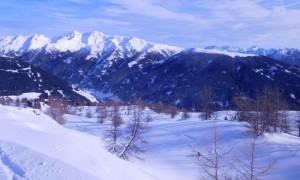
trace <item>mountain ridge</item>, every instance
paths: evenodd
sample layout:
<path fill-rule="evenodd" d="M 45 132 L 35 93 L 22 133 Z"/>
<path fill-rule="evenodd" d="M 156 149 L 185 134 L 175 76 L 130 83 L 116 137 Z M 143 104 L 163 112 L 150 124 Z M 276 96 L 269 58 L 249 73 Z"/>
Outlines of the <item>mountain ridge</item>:
<path fill-rule="evenodd" d="M 81 51 L 89 55 L 85 57 L 87 60 L 102 57 L 106 57 L 106 58 L 115 52 L 120 52 L 119 56 L 123 58 L 132 57 L 140 53 L 158 52 L 165 55 L 165 57 L 169 57 L 180 52 L 194 48 L 185 48 L 150 42 L 134 37 L 126 37 L 114 35 L 110 36 L 98 31 L 84 33 L 74 30 L 73 31 L 63 36 L 59 36 L 50 38 L 44 35 L 34 34 L 26 36 L 22 35 L 14 36 L 8 36 L 0 37 L 0 55 L 14 56 L 21 56 L 27 53 L 33 52 L 37 53 L 43 51 L 46 53 L 55 53 L 59 52 L 61 53 Z M 281 48 L 277 49 L 273 48 L 261 48 L 257 46 L 253 46 L 248 48 L 242 48 L 231 46 L 215 46 L 214 45 L 203 48 L 202 52 L 222 54 L 233 56 L 237 56 L 260 55 L 265 56 L 293 65 L 300 66 L 300 50 L 295 48 Z"/>
<path fill-rule="evenodd" d="M 203 49 L 212 50 L 217 50 L 229 52 L 234 53 L 238 53 L 253 54 L 257 55 L 266 56 L 274 59 L 280 61 L 293 65 L 295 65 L 300 66 L 300 50 L 296 48 L 278 48 L 280 49 L 272 48 L 261 48 L 257 46 L 253 46 L 248 48 L 242 48 L 231 46 L 208 46 Z"/>
<path fill-rule="evenodd" d="M 253 97 L 254 93 L 260 91 L 267 85 L 275 86 L 283 89 L 285 98 L 294 104 L 300 105 L 300 68 L 265 56 L 257 55 L 255 53 L 249 54 L 242 52 L 231 52 L 220 50 L 216 48 L 207 49 L 195 48 L 190 48 L 184 49 L 166 45 L 151 43 L 134 37 L 106 36 L 102 33 L 91 33 L 85 35 L 75 31 L 66 36 L 60 37 L 55 42 L 62 42 L 59 45 L 55 44 L 50 47 L 56 51 L 47 51 L 48 46 L 35 50 L 21 53 L 18 57 L 21 59 L 42 69 L 79 88 L 93 91 L 101 96 L 119 98 L 120 100 L 129 101 L 136 98 L 140 98 L 147 102 L 151 103 L 162 102 L 168 104 L 175 105 L 181 108 L 193 109 L 197 110 L 201 109 L 201 104 L 199 101 L 199 93 L 204 85 L 212 85 L 216 96 L 215 102 L 222 108 L 232 107 L 232 97 L 237 91 L 241 90 L 245 95 Z M 83 36 L 84 41 L 93 44 L 88 46 L 81 40 Z M 3 56 L 15 55 L 19 53 L 8 53 Z M 289 85 L 290 81 L 294 85 Z M 57 48 L 63 51 L 55 50 Z M 259 48 L 253 48 L 255 51 Z"/>

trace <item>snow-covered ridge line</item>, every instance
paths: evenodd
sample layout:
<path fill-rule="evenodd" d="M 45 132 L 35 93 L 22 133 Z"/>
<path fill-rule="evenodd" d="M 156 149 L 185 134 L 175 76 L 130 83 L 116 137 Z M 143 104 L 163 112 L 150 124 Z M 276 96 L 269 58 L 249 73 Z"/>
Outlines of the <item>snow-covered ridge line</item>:
<path fill-rule="evenodd" d="M 100 32 L 96 31 L 89 33 L 81 33 L 77 31 L 72 31 L 72 32 L 62 37 L 50 38 L 43 35 L 39 35 L 35 34 L 27 36 L 20 35 L 15 37 L 11 36 L 4 37 L 0 37 L 0 55 L 16 55 L 18 56 L 31 51 L 35 51 L 43 49 L 48 53 L 55 52 L 66 52 L 68 51 L 73 52 L 81 50 L 85 52 L 89 52 L 87 59 L 101 57 L 104 53 L 111 52 L 121 51 L 121 57 L 128 57 L 135 55 L 139 53 L 158 52 L 163 54 L 168 57 L 174 54 L 178 53 L 183 50 L 182 48 L 149 42 L 133 37 L 112 36 L 108 36 Z"/>
<path fill-rule="evenodd" d="M 275 48 L 266 49 L 255 46 L 248 48 L 241 48 L 230 46 L 208 46 L 202 49 L 200 48 L 190 48 L 186 49 L 178 47 L 150 42 L 134 37 L 112 36 L 105 35 L 104 33 L 97 31 L 86 33 L 82 33 L 77 31 L 73 31 L 66 35 L 58 37 L 50 38 L 43 35 L 34 34 L 27 36 L 22 35 L 16 36 L 12 36 L 0 37 L 0 56 L 4 56 L 11 57 L 20 56 L 28 52 L 44 52 L 47 54 L 58 52 L 80 52 L 86 55 L 85 59 L 90 59 L 94 58 L 99 59 L 105 58 L 109 61 L 119 57 L 125 59 L 138 55 L 137 61 L 144 58 L 149 53 L 157 53 L 163 55 L 165 60 L 170 57 L 181 52 L 188 52 L 190 51 L 214 54 L 222 54 L 227 55 L 233 58 L 236 57 L 248 57 L 258 55 L 267 56 L 277 60 L 281 60 L 285 57 L 292 57 L 292 61 L 294 62 L 293 58 L 297 59 L 300 53 L 300 50 L 293 48 L 273 49 Z"/>
<path fill-rule="evenodd" d="M 106 57 L 108 59 L 115 57 L 117 53 L 119 58 L 127 58 L 139 54 L 143 58 L 145 54 L 153 52 L 163 54 L 167 58 L 184 50 L 183 48 L 150 42 L 133 37 L 112 36 L 108 36 L 101 32 L 97 31 L 86 33 L 81 33 L 77 31 L 73 31 L 68 34 L 60 37 L 50 38 L 43 35 L 35 34 L 27 36 L 22 35 L 16 36 L 12 36 L 0 37 L 0 56 L 20 56 L 27 52 L 45 50 L 46 53 L 59 52 L 64 52 L 71 51 L 69 52 L 81 51 L 87 53 L 86 59 Z M 203 49 L 197 48 L 189 48 L 199 52 L 217 54 L 224 54 L 233 57 L 244 57 L 258 55 L 269 56 L 275 59 L 279 60 L 284 56 L 288 56 L 292 53 L 300 52 L 300 50 L 293 48 L 273 49 L 275 48 L 266 49 L 255 46 L 248 48 L 240 48 L 229 46 L 208 46 Z"/>
<path fill-rule="evenodd" d="M 272 55 L 278 59 L 280 59 L 281 56 L 287 55 L 290 53 L 299 51 L 299 49 L 293 48 L 282 48 L 278 49 L 272 48 L 263 48 L 256 46 L 252 46 L 248 48 L 242 48 L 230 46 L 208 46 L 203 49 L 210 50 L 218 50 L 235 53 L 251 54 L 267 56 Z"/>
<path fill-rule="evenodd" d="M 258 56 L 254 54 L 239 53 L 237 52 L 230 52 L 217 49 L 210 49 L 194 48 L 190 48 L 192 49 L 187 49 L 184 51 L 189 52 L 198 52 L 202 53 L 219 54 L 226 55 L 232 57 L 232 58 L 237 57 L 245 57 Z"/>

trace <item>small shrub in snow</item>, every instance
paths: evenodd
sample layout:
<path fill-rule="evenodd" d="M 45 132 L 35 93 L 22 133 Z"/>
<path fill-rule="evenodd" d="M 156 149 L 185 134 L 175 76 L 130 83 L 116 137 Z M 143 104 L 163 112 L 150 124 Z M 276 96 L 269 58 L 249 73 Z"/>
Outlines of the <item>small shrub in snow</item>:
<path fill-rule="evenodd" d="M 15 102 L 15 106 L 20 107 L 21 106 L 21 102 L 19 97 L 17 97 Z"/>
<path fill-rule="evenodd" d="M 99 113 L 98 118 L 98 123 L 104 123 L 104 122 L 108 115 L 107 108 L 104 104 L 99 106 L 98 105 L 97 112 Z"/>
<path fill-rule="evenodd" d="M 183 109 L 182 114 L 181 118 L 184 119 L 189 119 L 190 117 L 190 116 L 187 110 L 184 110 Z"/>
<path fill-rule="evenodd" d="M 89 109 L 86 113 L 86 117 L 88 118 L 92 118 L 92 113 Z"/>

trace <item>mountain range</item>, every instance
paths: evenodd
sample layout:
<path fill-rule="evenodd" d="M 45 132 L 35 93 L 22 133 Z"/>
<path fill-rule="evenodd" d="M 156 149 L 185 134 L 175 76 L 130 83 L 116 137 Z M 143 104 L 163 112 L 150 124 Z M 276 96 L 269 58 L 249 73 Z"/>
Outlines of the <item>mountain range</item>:
<path fill-rule="evenodd" d="M 0 37 L 0 55 L 13 56 L 21 56 L 30 52 L 43 52 L 48 53 L 61 52 L 74 52 L 81 51 L 89 55 L 84 58 L 89 59 L 102 57 L 114 59 L 113 55 L 124 58 L 128 58 L 140 53 L 143 52 L 142 54 L 154 52 L 158 52 L 165 55 L 167 57 L 185 50 L 183 48 L 148 42 L 134 37 L 108 36 L 100 32 L 96 31 L 89 33 L 81 33 L 77 31 L 71 31 L 68 35 L 51 38 L 41 35 L 35 34 L 27 36 L 20 35 L 18 36 L 12 36 Z M 213 52 L 223 54 L 230 53 L 241 54 L 249 54 L 265 56 L 294 65 L 300 66 L 300 50 L 295 48 L 287 48 L 277 49 L 273 48 L 267 49 L 254 46 L 247 48 L 242 48 L 230 46 L 208 46 L 203 49 L 203 51 Z"/>
<path fill-rule="evenodd" d="M 35 34 L 30 36 L 0 37 L 0 55 L 4 57 L 19 58 L 28 63 L 44 70 L 79 88 L 88 89 L 100 98 L 107 97 L 128 101 L 134 98 L 141 98 L 147 102 L 161 102 L 189 109 L 198 109 L 202 106 L 199 100 L 199 94 L 202 88 L 207 84 L 213 87 L 213 91 L 216 95 L 215 102 L 222 107 L 230 107 L 232 95 L 239 90 L 250 96 L 267 85 L 276 86 L 283 89 L 285 98 L 295 104 L 300 104 L 300 70 L 298 66 L 300 54 L 298 49 L 271 49 L 267 50 L 254 47 L 246 49 L 239 48 L 210 46 L 204 49 L 196 48 L 189 48 L 185 49 L 177 47 L 149 42 L 133 37 L 109 36 L 97 31 L 83 34 L 77 31 L 73 31 L 65 36 L 53 38 Z"/>

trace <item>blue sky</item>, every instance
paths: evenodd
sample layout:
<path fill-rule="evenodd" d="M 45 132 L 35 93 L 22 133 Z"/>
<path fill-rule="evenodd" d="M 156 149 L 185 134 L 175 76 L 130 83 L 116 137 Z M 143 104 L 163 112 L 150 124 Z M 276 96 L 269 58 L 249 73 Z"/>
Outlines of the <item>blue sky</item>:
<path fill-rule="evenodd" d="M 81 32 L 90 32 L 96 30 L 109 35 L 134 36 L 149 41 L 184 47 L 204 47 L 210 45 L 230 45 L 240 47 L 249 47 L 254 45 L 267 48 L 273 47 L 277 48 L 292 47 L 300 48 L 300 1 L 292 0 L 181 0 L 42 0 L 0 0 L 0 36 L 13 35 L 29 35 L 34 33 L 43 34 L 50 37 L 66 34 L 73 30 L 77 30 Z"/>

